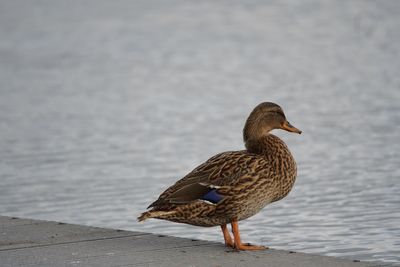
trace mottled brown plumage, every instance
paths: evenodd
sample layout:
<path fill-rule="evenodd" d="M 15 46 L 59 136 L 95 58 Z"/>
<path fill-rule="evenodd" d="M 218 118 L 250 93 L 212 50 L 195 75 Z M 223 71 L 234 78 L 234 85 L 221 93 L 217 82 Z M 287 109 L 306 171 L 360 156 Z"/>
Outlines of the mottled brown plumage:
<path fill-rule="evenodd" d="M 240 249 L 256 250 L 266 247 L 241 244 L 237 222 L 252 216 L 257 213 L 268 204 L 284 198 L 290 191 L 295 181 L 296 175 L 296 163 L 287 146 L 281 139 L 269 132 L 274 129 L 283 129 L 293 132 L 301 133 L 301 131 L 291 125 L 287 120 L 281 108 L 274 103 L 266 102 L 257 106 L 251 113 L 244 127 L 243 134 L 246 150 L 225 152 L 219 154 L 206 161 L 162 193 L 156 201 L 149 206 L 151 210 L 143 213 L 138 219 L 142 221 L 148 218 L 164 219 L 175 222 L 184 223 L 200 226 L 215 226 L 220 225 L 223 231 L 226 245 Z M 234 235 L 234 242 L 225 228 L 227 223 L 231 223 Z"/>

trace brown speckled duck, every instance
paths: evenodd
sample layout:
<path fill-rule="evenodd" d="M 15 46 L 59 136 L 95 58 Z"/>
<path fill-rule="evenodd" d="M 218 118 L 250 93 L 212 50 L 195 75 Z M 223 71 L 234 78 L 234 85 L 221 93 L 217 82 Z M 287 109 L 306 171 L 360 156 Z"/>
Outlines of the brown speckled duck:
<path fill-rule="evenodd" d="M 226 152 L 221 153 L 214 156 L 196 168 L 162 193 L 157 200 L 149 206 L 150 210 L 141 214 L 137 220 L 142 221 L 148 218 L 154 218 L 200 226 L 220 226 L 227 246 L 240 250 L 262 250 L 268 247 L 246 244 L 241 242 L 238 225 L 238 221 L 251 217 L 257 213 L 268 204 L 279 200 L 285 197 L 293 187 L 297 172 L 296 163 L 287 146 L 281 139 L 269 132 L 274 129 L 281 129 L 301 134 L 300 130 L 291 125 L 287 120 L 280 105 L 269 102 L 265 102 L 258 105 L 251 113 L 246 122 L 243 132 L 243 136 L 246 150 Z M 230 223 L 232 227 L 233 240 L 226 226 Z"/>

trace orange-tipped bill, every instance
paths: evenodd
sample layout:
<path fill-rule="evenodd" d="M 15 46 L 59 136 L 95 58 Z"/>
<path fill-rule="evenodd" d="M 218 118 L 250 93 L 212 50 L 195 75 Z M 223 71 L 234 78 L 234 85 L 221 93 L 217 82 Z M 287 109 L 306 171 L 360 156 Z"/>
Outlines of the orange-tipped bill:
<path fill-rule="evenodd" d="M 286 120 L 283 124 L 282 126 L 282 130 L 283 129 L 290 132 L 294 132 L 300 134 L 303 132 L 292 125 Z"/>

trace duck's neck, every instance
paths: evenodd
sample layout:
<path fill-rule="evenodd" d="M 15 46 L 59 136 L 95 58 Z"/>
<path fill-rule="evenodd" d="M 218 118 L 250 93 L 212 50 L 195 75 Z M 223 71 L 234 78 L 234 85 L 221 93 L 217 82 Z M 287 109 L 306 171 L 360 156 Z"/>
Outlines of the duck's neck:
<path fill-rule="evenodd" d="M 286 145 L 280 138 L 272 134 L 268 133 L 258 138 L 252 138 L 245 140 L 245 146 L 248 152 L 262 155 L 267 157 L 272 156 L 272 157 L 278 153 L 290 153 L 287 146 Z"/>

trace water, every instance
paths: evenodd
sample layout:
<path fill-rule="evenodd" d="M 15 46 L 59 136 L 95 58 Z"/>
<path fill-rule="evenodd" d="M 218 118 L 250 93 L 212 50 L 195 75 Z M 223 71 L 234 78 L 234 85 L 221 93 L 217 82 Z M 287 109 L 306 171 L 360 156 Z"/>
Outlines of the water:
<path fill-rule="evenodd" d="M 215 153 L 242 148 L 241 131 L 246 118 L 253 107 L 261 101 L 274 101 L 283 107 L 291 123 L 303 131 L 302 136 L 279 131 L 274 132 L 288 144 L 298 163 L 298 178 L 294 188 L 288 197 L 265 208 L 262 212 L 240 224 L 244 241 L 264 244 L 276 248 L 364 260 L 377 260 L 395 264 L 400 262 L 400 168 L 400 22 L 398 1 L 268 1 L 229 2 L 225 1 L 97 1 L 72 2 L 50 1 L 0 1 L 0 214 L 167 234 L 185 237 L 223 241 L 219 228 L 201 228 L 153 220 L 139 225 L 135 217 L 168 186 Z"/>

